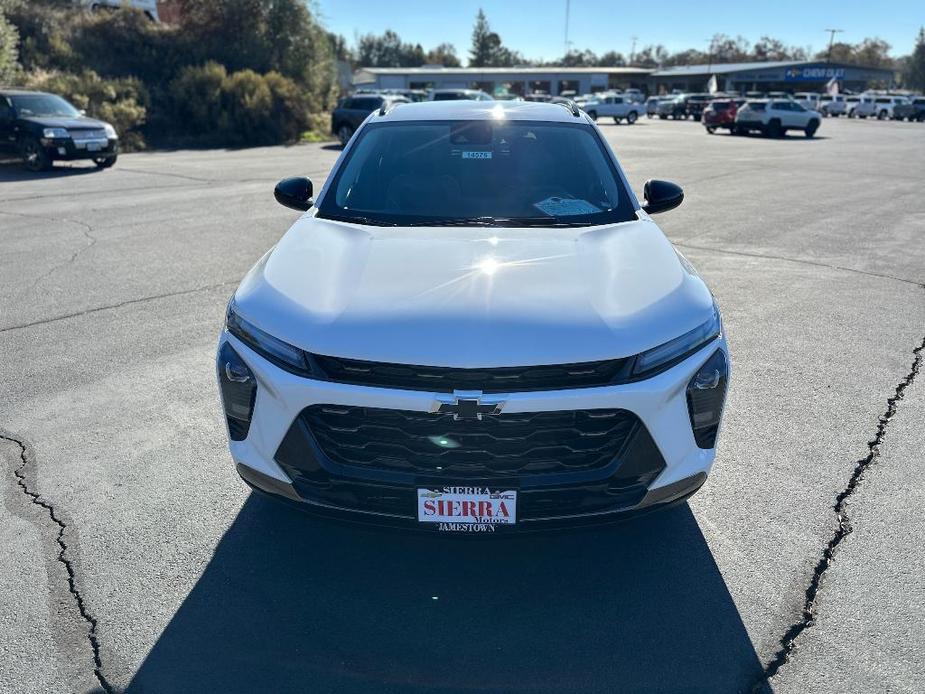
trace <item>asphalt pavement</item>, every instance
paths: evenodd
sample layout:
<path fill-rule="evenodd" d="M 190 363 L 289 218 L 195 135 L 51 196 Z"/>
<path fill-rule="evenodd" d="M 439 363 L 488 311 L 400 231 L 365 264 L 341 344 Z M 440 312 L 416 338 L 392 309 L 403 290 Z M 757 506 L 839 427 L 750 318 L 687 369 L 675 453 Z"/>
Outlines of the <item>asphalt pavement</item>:
<path fill-rule="evenodd" d="M 685 506 L 608 528 L 497 540 L 406 534 L 315 520 L 250 493 L 231 467 L 213 371 L 214 350 L 226 302 L 245 271 L 278 240 L 296 215 L 274 203 L 271 188 L 282 176 L 309 175 L 319 187 L 340 151 L 331 145 L 129 154 L 109 171 L 73 164 L 42 175 L 0 165 L 0 490 L 0 692 L 378 692 L 753 691 L 812 692 L 925 691 L 925 519 L 925 375 L 919 371 L 925 355 L 925 125 L 828 119 L 812 141 L 793 134 L 781 140 L 705 134 L 699 123 L 643 120 L 632 126 L 601 124 L 637 193 L 649 177 L 673 180 L 685 188 L 686 202 L 657 221 L 713 288 L 724 315 L 732 352 L 733 375 L 717 463 L 707 485 Z"/>

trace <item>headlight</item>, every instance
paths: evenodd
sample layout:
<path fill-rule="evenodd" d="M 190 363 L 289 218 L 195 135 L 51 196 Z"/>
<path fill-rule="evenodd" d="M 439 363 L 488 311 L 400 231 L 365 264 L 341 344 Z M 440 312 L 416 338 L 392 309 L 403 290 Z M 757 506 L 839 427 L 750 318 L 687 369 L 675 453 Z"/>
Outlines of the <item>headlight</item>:
<path fill-rule="evenodd" d="M 229 305 L 226 316 L 226 329 L 233 335 L 270 361 L 289 372 L 304 376 L 312 376 L 312 370 L 305 352 L 272 336 L 241 318 L 236 312 L 233 300 Z"/>
<path fill-rule="evenodd" d="M 722 350 L 717 349 L 692 378 L 689 383 L 686 391 L 690 420 L 695 441 L 700 449 L 714 449 L 723 408 L 729 371 L 726 357 Z"/>
<path fill-rule="evenodd" d="M 108 139 L 119 139 L 116 131 L 112 125 L 105 123 L 104 126 L 104 130 Z"/>
<path fill-rule="evenodd" d="M 718 309 L 714 303 L 712 317 L 696 328 L 676 338 L 656 347 L 641 353 L 636 356 L 632 372 L 634 378 L 651 376 L 672 366 L 686 358 L 717 337 L 721 331 L 721 321 Z"/>
<path fill-rule="evenodd" d="M 236 441 L 244 440 L 247 436 L 253 415 L 257 389 L 256 380 L 252 372 L 236 351 L 226 342 L 222 346 L 217 357 L 218 378 L 230 439 Z"/>
<path fill-rule="evenodd" d="M 61 139 L 70 137 L 69 132 L 64 128 L 45 128 L 43 131 L 43 137 L 50 139 Z"/>

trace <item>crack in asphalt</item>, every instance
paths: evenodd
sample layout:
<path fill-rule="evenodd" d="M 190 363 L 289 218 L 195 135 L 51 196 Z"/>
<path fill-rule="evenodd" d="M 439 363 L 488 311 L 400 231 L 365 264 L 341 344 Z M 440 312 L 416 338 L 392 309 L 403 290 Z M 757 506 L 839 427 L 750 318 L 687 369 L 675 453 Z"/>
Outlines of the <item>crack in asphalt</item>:
<path fill-rule="evenodd" d="M 910 370 L 898 384 L 892 396 L 888 398 L 886 410 L 879 417 L 875 435 L 867 444 L 869 453 L 857 462 L 846 486 L 836 497 L 832 509 L 838 521 L 837 528 L 825 547 L 812 575 L 810 582 L 805 592 L 805 599 L 799 620 L 790 626 L 780 641 L 780 648 L 765 668 L 761 678 L 753 685 L 752 693 L 764 692 L 770 681 L 784 666 L 790 662 L 795 651 L 797 639 L 808 629 L 815 625 L 818 598 L 824 576 L 833 563 L 838 548 L 842 541 L 854 531 L 847 507 L 848 500 L 858 489 L 867 470 L 876 462 L 880 455 L 880 449 L 890 422 L 894 416 L 907 388 L 913 383 L 922 366 L 925 337 L 922 343 L 913 350 L 913 359 Z"/>
<path fill-rule="evenodd" d="M 80 615 L 87 624 L 87 639 L 92 650 L 94 665 L 94 674 L 102 689 L 108 694 L 114 694 L 115 690 L 109 683 L 102 672 L 102 662 L 97 631 L 97 620 L 90 612 L 76 583 L 76 574 L 73 564 L 67 555 L 68 546 L 65 540 L 66 523 L 59 518 L 55 511 L 54 505 L 42 499 L 40 494 L 30 488 L 26 479 L 25 469 L 30 459 L 34 459 L 34 454 L 30 455 L 24 441 L 0 433 L 0 439 L 14 444 L 19 448 L 21 463 L 13 471 L 18 485 L 24 495 L 29 498 L 31 503 L 44 509 L 53 523 L 57 526 L 57 534 L 55 539 L 59 549 L 56 559 L 66 570 L 68 581 L 68 590 L 73 598 Z"/>
<path fill-rule="evenodd" d="M 128 168 L 124 166 L 120 166 L 119 171 L 124 172 L 167 177 L 196 182 L 211 183 L 221 180 L 222 179 L 215 179 L 191 176 L 171 172 L 167 172 L 152 170 L 141 170 Z"/>
<path fill-rule="evenodd" d="M 54 222 L 77 225 L 82 228 L 82 232 L 88 242 L 75 250 L 67 260 L 54 265 L 45 272 L 37 276 L 21 293 L 33 290 L 39 283 L 64 266 L 74 263 L 81 254 L 95 245 L 98 240 L 93 234 L 95 230 L 90 224 L 76 219 L 62 218 L 4 211 L 0 211 L 0 214 L 30 219 L 37 219 Z"/>
<path fill-rule="evenodd" d="M 135 304 L 167 298 L 182 296 L 217 289 L 239 283 L 239 280 L 229 280 L 218 283 L 190 289 L 153 295 L 131 299 L 116 303 L 91 308 L 81 311 L 65 314 L 27 323 L 0 328 L 0 334 L 17 330 L 38 326 L 104 311 L 116 309 Z"/>
<path fill-rule="evenodd" d="M 52 198 L 60 200 L 67 197 L 81 196 L 85 198 L 89 196 L 111 196 L 115 194 L 119 195 L 140 190 L 149 191 L 153 189 L 150 185 L 119 188 L 103 189 L 95 191 L 86 191 L 76 190 L 72 192 L 61 192 L 51 193 L 44 195 L 35 195 L 4 198 L 0 198 L 0 203 L 8 203 L 22 201 L 30 201 Z M 156 190 L 167 190 L 177 188 L 188 188 L 185 183 L 179 183 L 171 186 L 165 185 L 158 185 Z"/>
<path fill-rule="evenodd" d="M 771 260 L 777 260 L 848 272 L 900 282 L 925 287 L 922 282 L 890 275 L 816 261 L 789 257 L 736 250 L 730 250 L 714 247 L 690 244 L 683 241 L 673 242 L 676 247 L 715 252 L 727 254 Z"/>

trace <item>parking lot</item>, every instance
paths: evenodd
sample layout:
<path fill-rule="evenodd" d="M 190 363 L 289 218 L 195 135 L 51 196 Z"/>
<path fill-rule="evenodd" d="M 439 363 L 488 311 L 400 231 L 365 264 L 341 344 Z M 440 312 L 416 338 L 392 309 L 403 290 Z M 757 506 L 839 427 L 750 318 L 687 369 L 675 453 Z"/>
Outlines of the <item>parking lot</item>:
<path fill-rule="evenodd" d="M 283 233 L 296 214 L 274 203 L 272 187 L 282 176 L 308 175 L 319 187 L 340 151 L 331 145 L 128 154 L 107 172 L 77 165 L 33 175 L 12 164 L 0 167 L 0 450 L 4 502 L 0 514 L 0 690 L 12 692 L 359 691 L 777 691 L 782 692 L 921 691 L 925 680 L 925 554 L 921 549 L 925 495 L 925 376 L 914 377 L 925 354 L 925 131 L 920 123 L 825 120 L 815 139 L 708 136 L 699 123 L 641 119 L 635 126 L 601 124 L 638 195 L 647 177 L 673 180 L 685 188 L 685 203 L 657 221 L 711 285 L 722 308 L 733 358 L 733 376 L 717 463 L 707 484 L 687 505 L 610 528 L 502 539 L 409 535 L 314 520 L 249 493 L 231 465 L 214 377 L 214 350 L 227 300 L 244 273 Z"/>

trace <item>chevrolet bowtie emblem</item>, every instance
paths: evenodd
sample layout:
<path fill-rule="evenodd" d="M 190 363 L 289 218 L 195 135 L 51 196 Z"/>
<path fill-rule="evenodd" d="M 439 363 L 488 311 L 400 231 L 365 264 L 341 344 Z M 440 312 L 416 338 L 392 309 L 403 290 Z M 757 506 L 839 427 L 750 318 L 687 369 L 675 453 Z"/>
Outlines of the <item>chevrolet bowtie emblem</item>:
<path fill-rule="evenodd" d="M 455 420 L 480 420 L 486 415 L 496 415 L 500 413 L 504 403 L 502 399 L 484 395 L 479 391 L 454 391 L 453 395 L 439 396 L 432 407 L 431 412 L 442 414 L 452 414 Z"/>

